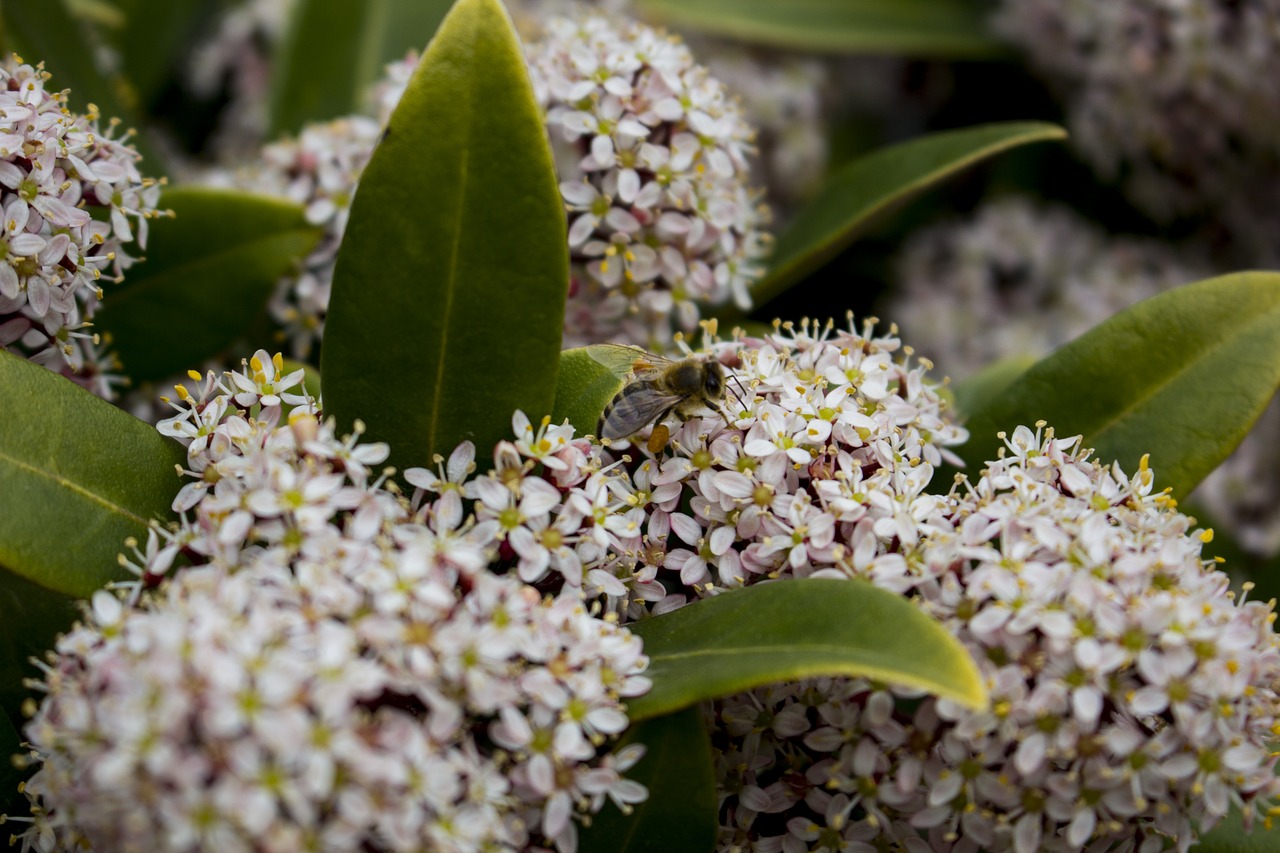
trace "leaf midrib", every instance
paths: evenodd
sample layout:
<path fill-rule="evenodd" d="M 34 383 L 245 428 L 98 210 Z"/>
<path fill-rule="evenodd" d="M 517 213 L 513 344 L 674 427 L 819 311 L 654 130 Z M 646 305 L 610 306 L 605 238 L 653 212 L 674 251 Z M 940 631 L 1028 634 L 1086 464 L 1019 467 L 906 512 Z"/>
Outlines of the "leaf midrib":
<path fill-rule="evenodd" d="M 446 269 L 443 314 L 439 339 L 436 378 L 431 394 L 431 403 L 424 458 L 441 451 L 437 446 L 438 434 L 442 405 L 444 380 L 446 375 L 446 359 L 453 320 L 455 295 L 462 238 L 462 213 L 467 204 L 467 185 L 469 177 L 469 156 L 475 128 L 475 98 L 476 74 L 467 74 L 466 107 L 467 118 L 463 125 L 463 132 L 466 144 L 462 145 L 459 166 L 459 190 L 455 210 L 450 220 L 454 225 L 451 235 L 450 259 Z M 474 41 L 471 55 L 467 58 L 474 61 Z"/>
<path fill-rule="evenodd" d="M 32 465 L 28 464 L 0 449 L 0 463 L 7 463 L 14 468 L 66 488 L 70 491 L 122 517 L 145 527 L 149 521 L 118 504 L 112 502 L 74 481 Z"/>

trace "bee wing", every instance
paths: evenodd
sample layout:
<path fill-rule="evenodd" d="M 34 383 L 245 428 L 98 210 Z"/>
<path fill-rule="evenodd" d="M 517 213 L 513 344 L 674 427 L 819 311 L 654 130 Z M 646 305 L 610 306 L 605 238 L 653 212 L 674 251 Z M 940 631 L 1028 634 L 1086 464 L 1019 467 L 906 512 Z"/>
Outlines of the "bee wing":
<path fill-rule="evenodd" d="M 616 344 L 595 344 L 584 348 L 592 359 L 604 366 L 620 379 L 633 374 L 641 374 L 660 365 L 670 364 L 670 360 L 653 354 L 635 346 Z"/>
<path fill-rule="evenodd" d="M 628 437 L 654 421 L 682 400 L 682 396 L 665 393 L 647 383 L 637 382 L 626 387 L 602 413 L 600 429 L 602 438 L 613 440 Z"/>

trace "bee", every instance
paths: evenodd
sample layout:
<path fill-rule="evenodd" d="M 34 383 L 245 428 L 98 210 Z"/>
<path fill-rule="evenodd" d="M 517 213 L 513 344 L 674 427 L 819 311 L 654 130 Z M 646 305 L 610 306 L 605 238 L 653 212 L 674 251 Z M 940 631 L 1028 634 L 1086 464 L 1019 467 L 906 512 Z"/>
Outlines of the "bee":
<path fill-rule="evenodd" d="M 628 380 L 624 386 L 603 410 L 598 428 L 601 439 L 615 440 L 627 438 L 650 424 L 659 423 L 672 414 L 683 421 L 703 409 L 715 410 L 728 424 L 729 420 L 722 406 L 727 389 L 724 368 L 713 357 L 696 355 L 679 360 L 672 360 L 649 353 L 637 347 L 618 345 L 596 345 L 587 348 L 592 358 Z"/>

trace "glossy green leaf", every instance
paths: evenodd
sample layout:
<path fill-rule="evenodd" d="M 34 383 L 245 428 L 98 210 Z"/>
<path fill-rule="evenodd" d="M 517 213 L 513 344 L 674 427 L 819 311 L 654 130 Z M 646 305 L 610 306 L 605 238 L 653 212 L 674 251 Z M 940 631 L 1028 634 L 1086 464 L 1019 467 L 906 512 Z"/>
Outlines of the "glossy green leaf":
<path fill-rule="evenodd" d="M 1245 831 L 1240 812 L 1234 807 L 1229 815 L 1210 831 L 1202 835 L 1199 841 L 1192 849 L 1198 853 L 1274 853 L 1280 849 L 1280 823 L 1276 823 L 1269 829 L 1263 826 L 1261 820 L 1256 821 L 1249 832 Z"/>
<path fill-rule="evenodd" d="M 856 580 L 804 579 L 753 586 L 709 598 L 631 626 L 644 640 L 653 687 L 649 693 L 627 703 L 632 720 L 648 719 L 711 698 L 729 695 L 764 684 L 821 676 L 859 676 L 922 689 L 975 708 L 987 705 L 986 689 L 975 663 L 958 640 L 904 597 Z"/>
<path fill-rule="evenodd" d="M 86 113 L 90 102 L 98 107 L 104 121 L 113 117 L 120 119 L 124 126 L 139 131 L 130 143 L 145 157 L 140 169 L 144 175 L 159 176 L 165 173 L 164 164 L 154 147 L 149 144 L 145 127 L 140 124 L 137 93 L 120 74 L 103 72 L 95 63 L 96 48 L 85 38 L 85 30 L 73 16 L 65 0 L 40 0 L 36 2 L 12 2 L 0 3 L 0 31 L 3 35 L 2 50 L 17 52 L 29 63 L 43 62 L 52 77 L 51 84 L 55 90 L 71 89 L 70 108 L 77 113 Z"/>
<path fill-rule="evenodd" d="M 322 357 L 326 409 L 347 430 L 357 417 L 367 423 L 369 439 L 391 442 L 392 463 L 400 468 L 429 461 L 436 452 L 447 456 L 464 438 L 474 441 L 481 452 L 509 434 L 513 410 L 522 409 L 534 423 L 553 410 L 568 274 L 565 219 L 545 131 L 512 25 L 498 0 L 459 0 L 432 41 L 360 183 L 337 262 Z"/>
<path fill-rule="evenodd" d="M 190 187 L 165 191 L 159 206 L 174 210 L 176 217 L 154 220 L 144 261 L 131 268 L 120 286 L 107 285 L 102 308 L 93 320 L 98 330 L 111 335 L 113 348 L 124 364 L 125 373 L 138 382 L 163 380 L 193 368 L 218 355 L 245 333 L 251 320 L 262 312 L 279 278 L 294 267 L 319 241 L 322 231 L 306 222 L 300 206 L 280 199 L 234 191 Z"/>
<path fill-rule="evenodd" d="M 163 437 L 152 427 L 42 367 L 0 351 L 0 495 L 4 501 L 0 519 L 0 564 L 48 589 L 84 598 L 109 580 L 126 576 L 116 561 L 129 535 L 144 541 L 149 520 L 170 517 L 170 505 L 181 484 L 174 466 L 185 462 L 185 452 L 177 442 Z"/>
<path fill-rule="evenodd" d="M 1171 487 L 1176 498 L 1184 497 L 1235 448 L 1280 387 L 1280 273 L 1241 273 L 1184 286 L 1133 305 L 1034 365 L 1008 386 L 1003 394 L 969 418 L 970 441 L 958 451 L 974 471 L 994 457 L 1000 443 L 995 434 L 1044 419 L 1061 438 L 1081 433 L 1100 461 L 1119 461 L 1126 472 L 1136 472 L 1141 456 L 1150 452 L 1157 488 Z"/>
<path fill-rule="evenodd" d="M 645 756 L 624 776 L 647 786 L 649 799 L 635 805 L 631 815 L 624 815 L 610 800 L 579 834 L 579 849 L 585 853 L 704 853 L 713 849 L 717 831 L 715 777 L 711 743 L 699 708 L 690 708 L 679 712 L 639 723 L 630 728 L 619 745 L 636 742 L 645 746 Z"/>
<path fill-rule="evenodd" d="M 636 6 L 644 14 L 679 27 L 780 48 L 810 51 L 887 54 L 953 58 L 988 57 L 1006 52 L 987 26 L 988 7 L 970 0 L 772 0 L 637 0 Z"/>
<path fill-rule="evenodd" d="M 595 434 L 603 409 L 623 387 L 625 380 L 590 355 L 588 346 L 563 351 L 560 356 L 555 399 L 552 411 L 552 423 L 559 424 L 567 421 L 573 425 L 577 435 Z"/>
<path fill-rule="evenodd" d="M 307 122 L 320 121 L 365 111 L 371 86 L 382 77 L 386 65 L 404 57 L 410 49 L 422 53 L 450 6 L 452 0 L 296 0 L 287 34 L 275 58 L 270 111 L 272 135 L 298 132 Z"/>
<path fill-rule="evenodd" d="M 828 179 L 817 197 L 800 211 L 778 238 L 764 277 L 752 288 L 755 305 L 764 304 L 847 248 L 871 218 L 982 160 L 1024 144 L 1065 138 L 1065 131 L 1054 125 L 1036 122 L 1010 122 L 932 134 L 876 151 L 853 162 Z"/>

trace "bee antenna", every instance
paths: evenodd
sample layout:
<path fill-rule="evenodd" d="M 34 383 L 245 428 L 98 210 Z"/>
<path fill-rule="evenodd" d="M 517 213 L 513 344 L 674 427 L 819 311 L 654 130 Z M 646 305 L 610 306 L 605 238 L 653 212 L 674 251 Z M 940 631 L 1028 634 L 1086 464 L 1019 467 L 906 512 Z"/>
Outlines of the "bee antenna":
<path fill-rule="evenodd" d="M 745 395 L 747 393 L 745 387 L 735 373 L 730 373 L 729 375 L 742 391 Z M 743 397 L 740 396 L 730 388 L 729 390 L 745 411 L 747 409 L 747 405 Z"/>

